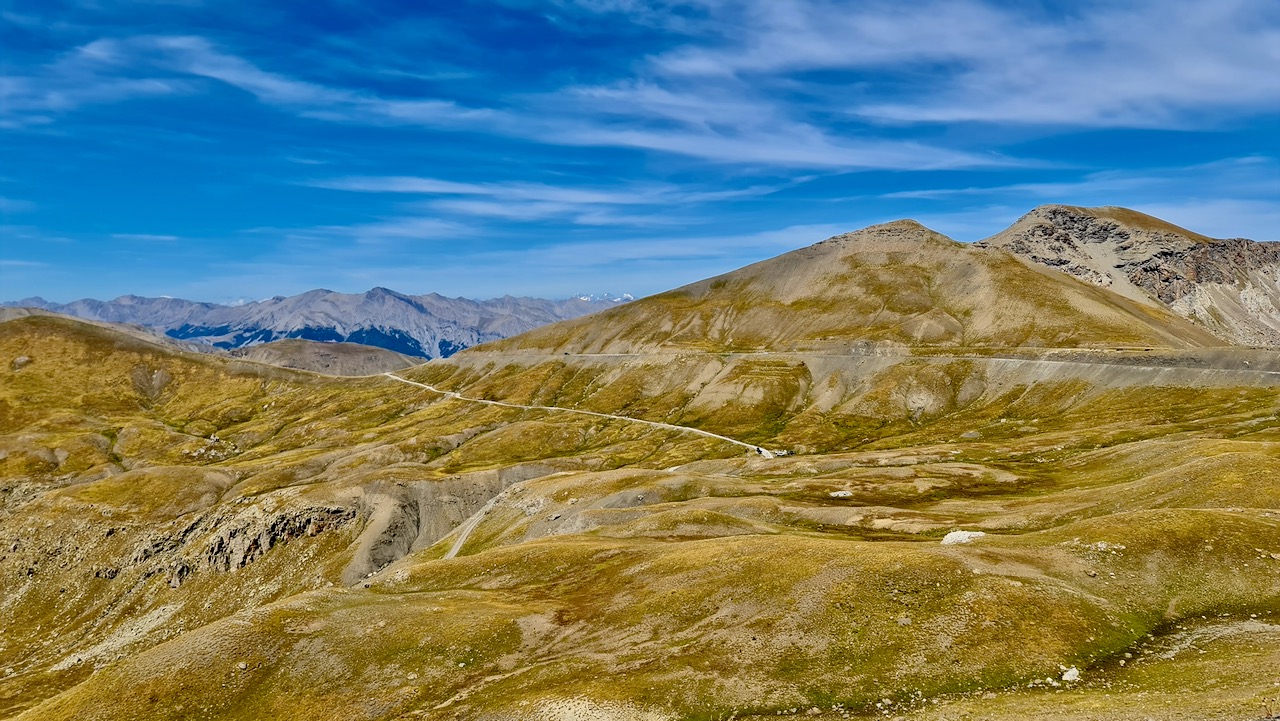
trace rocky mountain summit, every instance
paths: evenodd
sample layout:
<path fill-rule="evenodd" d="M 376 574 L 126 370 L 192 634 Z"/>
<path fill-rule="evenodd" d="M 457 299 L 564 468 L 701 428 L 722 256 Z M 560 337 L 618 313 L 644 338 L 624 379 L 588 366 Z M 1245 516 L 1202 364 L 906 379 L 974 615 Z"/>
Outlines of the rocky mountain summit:
<path fill-rule="evenodd" d="M 746 351 L 848 348 L 853 344 L 949 347 L 1087 347 L 1128 346 L 1189 347 L 1222 345 L 1213 335 L 1164 308 L 1151 308 L 1139 301 L 1078 283 L 992 247 L 955 241 L 914 221 L 900 220 L 846 233 L 722 275 L 629 303 L 591 318 L 545 327 L 485 348 L 541 348 L 573 353 L 623 353 L 684 350 Z"/>
<path fill-rule="evenodd" d="M 151 298 L 128 295 L 109 301 L 85 299 L 59 305 L 36 297 L 6 304 L 36 307 L 90 320 L 140 325 L 176 339 L 192 341 L 230 350 L 291 338 L 319 341 L 359 343 L 421 358 L 446 357 L 466 347 L 514 335 L 536 327 L 613 307 L 629 298 L 583 296 L 562 300 L 507 296 L 489 300 L 447 298 L 438 294 L 408 295 L 379 287 L 362 294 L 346 294 L 320 289 L 289 297 L 280 296 L 235 307 L 173 298 Z"/>
<path fill-rule="evenodd" d="M 1117 207 L 1087 208 L 1050 204 L 1031 211 L 1006 230 L 976 245 L 1001 249 L 1034 263 L 1053 268 L 1138 301 L 1164 306 L 1207 329 L 1228 343 L 1256 346 L 1280 346 L 1280 244 L 1259 242 L 1240 238 L 1213 239 L 1135 211 Z"/>

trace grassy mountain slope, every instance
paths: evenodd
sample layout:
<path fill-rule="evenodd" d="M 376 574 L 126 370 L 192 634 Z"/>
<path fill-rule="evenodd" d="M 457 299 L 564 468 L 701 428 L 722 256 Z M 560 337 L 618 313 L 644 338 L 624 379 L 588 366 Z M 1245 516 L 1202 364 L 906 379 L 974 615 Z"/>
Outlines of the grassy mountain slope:
<path fill-rule="evenodd" d="M 284 718 L 301 712 L 317 718 L 556 718 L 567 705 L 613 718 L 708 718 L 818 708 L 827 719 L 890 699 L 898 713 L 928 713 L 932 697 L 975 707 L 956 692 L 995 692 L 993 703 L 1034 711 L 1057 700 L 1017 689 L 1061 675 L 1063 666 L 1081 668 L 1096 700 L 1128 672 L 1116 665 L 1126 652 L 1152 659 L 1147 681 L 1167 689 L 1185 669 L 1154 654 L 1168 632 L 1207 616 L 1224 629 L 1280 621 L 1280 562 L 1277 469 L 1280 430 L 1274 393 L 1224 393 L 1176 403 L 1179 422 L 1135 440 L 1107 444 L 1061 432 L 1027 433 L 1012 441 L 899 448 L 836 456 L 698 461 L 672 470 L 636 469 L 551 475 L 512 485 L 479 525 L 457 559 L 439 560 L 449 539 L 402 559 L 356 588 L 310 590 L 197 630 L 103 669 L 77 688 L 31 712 L 35 718 L 121 718 L 126 711 L 98 709 L 101 697 L 125 697 L 127 714 L 172 719 L 199 708 L 214 718 Z M 1236 718 L 1240 703 L 1261 701 L 1271 680 L 1254 675 L 1200 695 L 1201 718 Z M 942 534 L 958 527 L 990 534 L 962 547 L 940 545 Z M 1131 419 L 1133 431 L 1151 425 L 1151 416 Z"/>
<path fill-rule="evenodd" d="M 282 367 L 313 371 L 330 375 L 353 376 L 367 375 L 403 369 L 419 363 L 421 359 L 377 347 L 352 343 L 319 342 L 300 339 L 287 339 L 258 345 L 232 352 L 235 356 L 258 362 Z"/>
<path fill-rule="evenodd" d="M 900 222 L 841 237 L 713 280 L 420 367 L 406 375 L 478 398 L 583 409 L 693 426 L 799 453 L 767 460 L 717 440 L 613 419 L 476 404 L 382 378 L 337 379 L 166 350 L 71 321 L 35 317 L 0 323 L 0 575 L 18 582 L 0 592 L 0 716 L 27 719 L 705 719 L 755 716 L 1073 718 L 1238 719 L 1273 692 L 1273 676 L 1231 666 L 1233 657 L 1268 663 L 1280 620 L 1280 364 L 1275 352 L 1202 348 L 1219 342 L 1173 314 L 1023 263 L 997 250 L 966 247 Z M 1218 679 L 1185 696 L 1177 691 L 1196 672 Z M 966 544 L 941 543 L 957 529 L 986 533 Z"/>
<path fill-rule="evenodd" d="M 177 354 L 159 345 L 70 319 L 37 316 L 0 323 L 0 374 L 0 565 L 7 580 L 0 604 L 0 713 L 22 709 L 84 678 L 94 668 L 237 611 L 312 588 L 343 585 L 445 533 L 507 484 L 532 474 L 641 461 L 678 463 L 718 452 L 704 442 L 603 420 L 549 424 L 540 415 L 440 401 L 383 378 L 339 380 L 203 355 Z"/>
<path fill-rule="evenodd" d="M 859 341 L 918 346 L 965 347 L 1196 347 L 1223 343 L 1166 310 L 1135 303 L 1059 274 L 1024 265 L 1009 254 L 955 242 L 912 221 L 899 221 L 843 235 L 713 278 L 622 306 L 585 319 L 561 323 L 483 346 L 488 352 L 544 350 L 577 353 L 626 353 L 689 349 L 719 352 L 742 350 L 828 349 Z"/>

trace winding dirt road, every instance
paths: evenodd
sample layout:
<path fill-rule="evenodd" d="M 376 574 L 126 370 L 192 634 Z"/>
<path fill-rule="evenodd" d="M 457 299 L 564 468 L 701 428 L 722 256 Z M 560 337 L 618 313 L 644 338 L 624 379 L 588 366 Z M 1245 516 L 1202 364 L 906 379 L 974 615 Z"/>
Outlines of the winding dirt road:
<path fill-rule="evenodd" d="M 418 387 L 455 399 L 470 402 L 516 409 L 569 413 L 623 421 L 641 424 L 656 428 L 696 434 L 736 445 L 767 458 L 773 458 L 774 454 L 768 450 L 742 441 L 695 428 L 591 411 L 551 406 L 526 405 L 467 397 L 451 391 L 442 390 L 426 384 L 406 379 L 389 372 L 382 374 L 399 382 Z"/>
<path fill-rule="evenodd" d="M 388 372 L 383 375 L 396 381 L 420 388 L 458 400 L 515 409 L 569 413 L 637 423 L 656 428 L 696 434 L 736 445 L 767 458 L 773 458 L 774 454 L 766 449 L 731 438 L 694 428 L 628 417 L 597 412 L 551 406 L 525 405 L 467 397 L 455 392 L 438 389 L 430 385 L 410 380 Z M 449 559 L 456 557 L 469 538 L 470 534 L 497 502 L 499 497 L 495 496 L 478 511 L 471 516 L 455 529 L 457 536 L 447 552 L 442 558 Z"/>

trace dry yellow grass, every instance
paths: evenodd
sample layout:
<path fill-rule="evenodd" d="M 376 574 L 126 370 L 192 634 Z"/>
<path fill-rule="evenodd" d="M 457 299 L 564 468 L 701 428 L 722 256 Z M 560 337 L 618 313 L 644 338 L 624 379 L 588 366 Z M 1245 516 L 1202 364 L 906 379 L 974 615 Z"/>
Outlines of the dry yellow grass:
<path fill-rule="evenodd" d="M 273 719 L 535 718 L 704 719 L 774 715 L 1028 718 L 1171 718 L 1175 699 L 1209 719 L 1258 702 L 1276 678 L 1230 666 L 1232 655 L 1270 664 L 1280 593 L 1280 400 L 1272 377 L 1196 350 L 1162 359 L 1100 350 L 1066 356 L 1032 346 L 1105 343 L 1194 348 L 1203 338 L 1176 319 L 1144 313 L 1074 281 L 1055 285 L 1022 266 L 897 223 L 784 258 L 778 271 L 756 268 L 597 317 L 573 350 L 651 349 L 640 357 L 563 356 L 574 323 L 420 368 L 412 376 L 481 398 L 572 407 L 694 426 L 801 453 L 768 460 L 714 439 L 610 419 L 472 404 L 381 378 L 335 379 L 179 353 L 69 321 L 34 317 L 0 325 L 0 716 L 27 719 Z M 995 321 L 965 303 L 973 289 L 1003 294 Z M 920 241 L 938 249 L 933 262 L 912 269 L 899 255 Z M 1083 672 L 1082 684 L 1027 688 L 1072 667 Z M 987 533 L 966 545 L 941 544 L 957 528 Z M 1217 685 L 1182 692 L 1194 674 L 1212 674 Z M 463 543 L 450 531 L 482 508 Z M 849 276 L 817 284 L 811 265 Z"/>

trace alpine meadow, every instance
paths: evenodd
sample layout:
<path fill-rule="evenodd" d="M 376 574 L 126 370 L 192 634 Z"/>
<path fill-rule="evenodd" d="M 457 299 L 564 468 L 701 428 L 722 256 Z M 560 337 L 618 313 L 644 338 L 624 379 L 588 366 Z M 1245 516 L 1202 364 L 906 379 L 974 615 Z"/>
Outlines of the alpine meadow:
<path fill-rule="evenodd" d="M 1208 239 L 1128 210 L 1043 207 L 984 244 L 962 245 L 909 220 L 873 226 L 694 284 L 386 375 L 332 377 L 174 349 L 157 340 L 55 315 L 14 313 L 0 328 L 5 370 L 3 409 L 3 619 L 4 711 L 21 719 L 743 718 L 764 715 L 1038 718 L 1234 718 L 1271 695 L 1280 658 L 1280 352 L 1232 342 L 1276 333 L 1279 256 L 1266 244 Z M 1145 249 L 1120 279 L 1077 273 L 1078 260 Z M 1202 280 L 1158 286 L 1170 267 Z"/>

